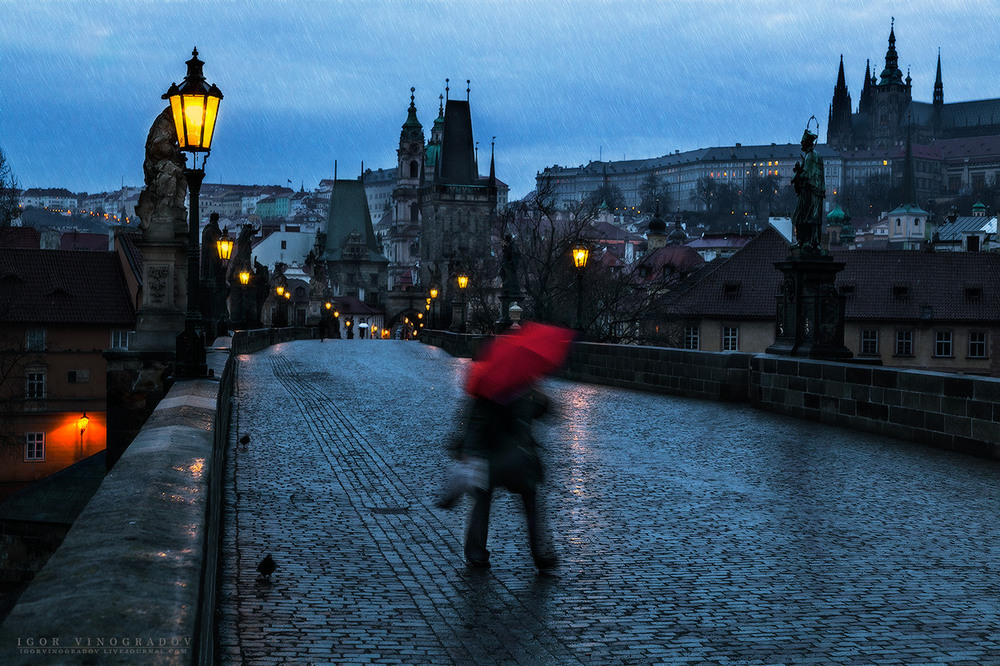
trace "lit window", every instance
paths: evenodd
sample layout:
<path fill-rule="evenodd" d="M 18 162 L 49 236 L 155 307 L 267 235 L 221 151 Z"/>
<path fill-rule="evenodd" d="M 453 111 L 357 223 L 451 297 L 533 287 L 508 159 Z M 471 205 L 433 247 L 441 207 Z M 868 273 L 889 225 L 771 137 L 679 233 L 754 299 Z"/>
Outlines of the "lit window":
<path fill-rule="evenodd" d="M 935 334 L 935 351 L 934 355 L 937 357 L 952 357 L 952 333 L 949 331 L 937 331 Z"/>
<path fill-rule="evenodd" d="M 739 331 L 738 327 L 723 327 L 723 332 L 722 351 L 738 351 L 739 345 Z"/>
<path fill-rule="evenodd" d="M 45 333 L 45 329 L 39 328 L 32 328 L 27 330 L 26 335 L 26 349 L 30 351 L 41 351 L 45 350 L 45 344 L 46 338 Z"/>
<path fill-rule="evenodd" d="M 692 326 L 688 326 L 684 328 L 684 349 L 692 350 L 696 350 L 700 349 L 700 331 L 698 327 Z"/>
<path fill-rule="evenodd" d="M 913 356 L 913 334 L 912 330 L 898 330 L 896 333 L 895 356 Z"/>
<path fill-rule="evenodd" d="M 878 355 L 878 330 L 863 330 L 861 333 L 860 348 L 860 355 Z"/>
<path fill-rule="evenodd" d="M 41 432 L 31 432 L 25 434 L 25 452 L 24 461 L 45 461 L 45 434 Z"/>
<path fill-rule="evenodd" d="M 986 358 L 987 342 L 987 333 L 984 331 L 971 331 L 969 334 L 969 339 L 968 356 L 971 358 Z"/>

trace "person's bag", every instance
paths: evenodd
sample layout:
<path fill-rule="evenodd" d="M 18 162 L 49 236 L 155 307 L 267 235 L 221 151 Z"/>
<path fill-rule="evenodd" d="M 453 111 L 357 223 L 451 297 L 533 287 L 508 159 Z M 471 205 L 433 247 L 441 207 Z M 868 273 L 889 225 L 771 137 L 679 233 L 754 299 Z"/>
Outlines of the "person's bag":
<path fill-rule="evenodd" d="M 446 478 L 444 492 L 436 504 L 442 508 L 451 508 L 463 494 L 472 492 L 477 489 L 484 490 L 488 487 L 488 465 L 486 460 L 476 457 L 466 457 L 453 461 L 449 467 Z"/>

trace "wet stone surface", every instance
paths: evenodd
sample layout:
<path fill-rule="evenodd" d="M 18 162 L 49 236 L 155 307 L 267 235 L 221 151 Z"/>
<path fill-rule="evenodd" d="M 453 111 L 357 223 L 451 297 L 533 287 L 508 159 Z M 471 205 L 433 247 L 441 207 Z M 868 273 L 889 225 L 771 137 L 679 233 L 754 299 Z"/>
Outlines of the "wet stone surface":
<path fill-rule="evenodd" d="M 544 385 L 558 411 L 536 426 L 548 472 L 541 499 L 561 565 L 551 577 L 534 572 L 517 499 L 498 490 L 491 519 L 492 568 L 485 572 L 466 567 L 461 546 L 469 499 L 449 511 L 433 507 L 447 465 L 445 447 L 465 403 L 460 387 L 468 362 L 415 342 L 330 340 L 285 343 L 240 359 L 228 463 L 218 635 L 222 663 L 699 664 L 1000 664 L 1000 594 L 996 463 L 731 406 L 549 379 Z M 279 566 L 269 583 L 257 580 L 256 564 L 270 552 Z M 246 432 L 252 438 L 245 450 L 236 440 Z"/>

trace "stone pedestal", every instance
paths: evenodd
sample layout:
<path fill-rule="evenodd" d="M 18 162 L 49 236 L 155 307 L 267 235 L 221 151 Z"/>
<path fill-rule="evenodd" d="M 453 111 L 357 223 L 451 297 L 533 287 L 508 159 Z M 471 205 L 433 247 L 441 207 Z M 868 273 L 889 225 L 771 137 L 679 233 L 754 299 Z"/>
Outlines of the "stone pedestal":
<path fill-rule="evenodd" d="M 811 254 L 790 257 L 784 261 L 775 263 L 775 267 L 783 273 L 785 277 L 781 292 L 777 298 L 776 340 L 766 351 L 771 354 L 819 359 L 840 360 L 852 358 L 853 354 L 844 344 L 844 324 L 845 302 L 834 286 L 836 275 L 846 265 L 825 255 Z"/>
<path fill-rule="evenodd" d="M 108 351 L 104 353 L 107 364 L 107 447 L 106 460 L 107 468 L 111 469 L 137 435 L 150 415 L 169 389 L 170 383 L 168 376 L 172 366 L 172 359 L 166 359 L 158 352 L 139 352 L 130 351 Z"/>

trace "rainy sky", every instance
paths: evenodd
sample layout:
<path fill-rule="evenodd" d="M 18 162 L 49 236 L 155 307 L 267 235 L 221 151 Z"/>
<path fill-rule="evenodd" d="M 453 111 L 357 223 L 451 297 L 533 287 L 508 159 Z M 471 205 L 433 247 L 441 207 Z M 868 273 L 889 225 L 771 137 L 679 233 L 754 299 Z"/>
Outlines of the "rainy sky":
<path fill-rule="evenodd" d="M 448 77 L 451 97 L 464 99 L 470 78 L 474 136 L 479 143 L 481 172 L 487 173 L 491 137 L 496 136 L 497 173 L 517 199 L 532 190 L 536 172 L 551 164 L 578 165 L 593 160 L 650 157 L 709 146 L 797 141 L 811 114 L 825 127 L 841 53 L 855 107 L 868 57 L 881 72 L 893 15 L 901 68 L 912 72 L 915 100 L 931 102 L 937 53 L 941 47 L 946 102 L 1000 97 L 1000 3 L 993 0 L 911 0 L 907 2 L 799 0 L 655 0 L 651 1 L 547 0 L 188 1 L 0 0 L 0 144 L 22 187 L 60 187 L 94 193 L 142 183 L 143 149 L 149 126 L 167 102 L 159 99 L 173 81 L 181 82 L 192 48 L 197 46 L 208 79 L 225 93 L 205 182 L 315 186 L 324 178 L 352 176 L 367 168 L 392 167 L 413 85 L 419 118 L 428 134 Z"/>

